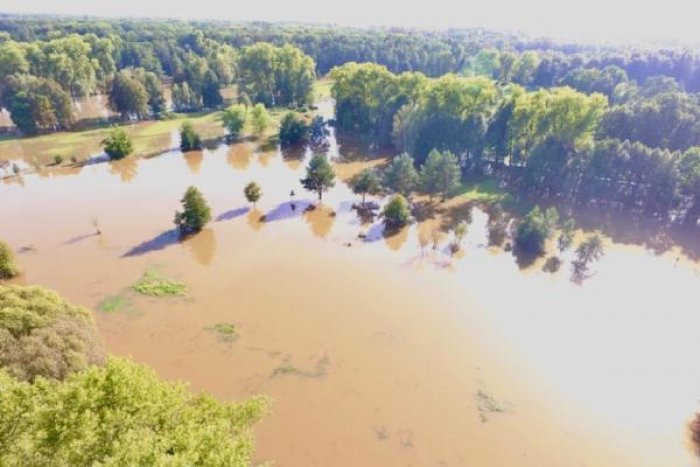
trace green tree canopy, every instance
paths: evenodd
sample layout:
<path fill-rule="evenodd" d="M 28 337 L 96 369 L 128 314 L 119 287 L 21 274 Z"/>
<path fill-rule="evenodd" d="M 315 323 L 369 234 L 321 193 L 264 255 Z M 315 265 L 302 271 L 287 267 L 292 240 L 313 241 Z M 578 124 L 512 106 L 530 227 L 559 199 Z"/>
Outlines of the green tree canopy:
<path fill-rule="evenodd" d="M 108 156 L 113 160 L 121 159 L 132 153 L 134 149 L 131 141 L 125 130 L 120 127 L 114 127 L 107 138 L 103 141 L 104 149 Z"/>
<path fill-rule="evenodd" d="M 180 131 L 180 135 L 181 139 L 180 148 L 183 152 L 201 149 L 201 138 L 196 132 L 193 125 L 190 121 L 185 121 L 182 125 Z"/>
<path fill-rule="evenodd" d="M 535 206 L 527 215 L 518 227 L 515 240 L 517 245 L 523 252 L 535 254 L 539 255 L 544 253 L 546 240 L 550 237 L 552 229 L 558 221 L 558 214 L 555 208 L 550 208 L 546 211 L 542 211 L 539 206 Z"/>
<path fill-rule="evenodd" d="M 251 123 L 253 131 L 256 135 L 260 135 L 266 130 L 270 123 L 270 117 L 264 105 L 258 102 L 251 110 L 250 115 Z"/>
<path fill-rule="evenodd" d="M 384 185 L 389 189 L 407 197 L 416 188 L 419 181 L 419 176 L 414 166 L 413 158 L 405 152 L 392 159 L 391 163 L 385 168 L 383 175 Z"/>
<path fill-rule="evenodd" d="M 368 168 L 363 170 L 351 180 L 351 186 L 353 193 L 362 195 L 362 204 L 365 204 L 366 194 L 377 195 L 381 192 L 381 179 L 376 170 Z"/>
<path fill-rule="evenodd" d="M 317 193 L 320 201 L 324 192 L 335 185 L 335 171 L 325 155 L 317 154 L 313 156 L 306 169 L 306 177 L 300 181 L 305 189 Z"/>
<path fill-rule="evenodd" d="M 450 151 L 444 151 L 432 150 L 429 154 L 420 172 L 420 181 L 423 191 L 431 195 L 440 195 L 443 199 L 451 192 L 458 188 L 461 176 L 461 172 L 458 160 Z"/>
<path fill-rule="evenodd" d="M 181 201 L 182 207 L 182 211 L 176 212 L 174 223 L 183 235 L 187 235 L 199 232 L 211 219 L 211 210 L 200 191 L 195 187 L 190 186 L 186 191 Z"/>
<path fill-rule="evenodd" d="M 222 119 L 224 126 L 228 133 L 227 137 L 233 140 L 237 139 L 240 135 L 245 125 L 248 111 L 244 105 L 240 104 L 236 104 L 227 108 L 222 115 Z"/>
<path fill-rule="evenodd" d="M 268 107 L 302 105 L 311 101 L 313 85 L 315 80 L 314 61 L 297 48 L 287 44 L 281 47 L 277 47 L 271 44 L 262 42 L 243 48 L 240 54 L 238 64 L 240 88 L 255 103 L 261 103 Z"/>
<path fill-rule="evenodd" d="M 281 120 L 279 132 L 279 140 L 282 145 L 286 145 L 297 144 L 307 140 L 309 132 L 308 126 L 301 117 L 300 117 L 294 112 L 290 111 L 285 114 Z"/>
<path fill-rule="evenodd" d="M 395 230 L 405 226 L 410 220 L 410 208 L 408 202 L 404 196 L 400 194 L 395 194 L 385 206 L 382 213 L 385 226 L 388 230 Z"/>
<path fill-rule="evenodd" d="M 260 186 L 256 182 L 252 181 L 244 187 L 244 194 L 248 202 L 249 202 L 255 205 L 262 195 L 262 191 Z"/>

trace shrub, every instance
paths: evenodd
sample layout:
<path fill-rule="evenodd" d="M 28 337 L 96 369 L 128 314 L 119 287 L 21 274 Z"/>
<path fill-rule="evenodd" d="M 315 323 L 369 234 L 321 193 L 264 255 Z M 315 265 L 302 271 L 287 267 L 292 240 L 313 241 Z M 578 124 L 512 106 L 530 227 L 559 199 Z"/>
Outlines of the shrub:
<path fill-rule="evenodd" d="M 54 164 L 56 165 L 60 165 L 63 163 L 64 159 L 61 155 L 55 155 L 54 158 Z"/>
<path fill-rule="evenodd" d="M 14 255 L 10 247 L 4 242 L 0 241 L 0 280 L 5 279 L 9 279 L 14 277 L 18 274 L 18 270 L 15 263 L 14 259 Z"/>
<path fill-rule="evenodd" d="M 410 217 L 410 212 L 409 205 L 404 195 L 396 194 L 383 209 L 384 223 L 387 229 L 391 230 L 398 229 L 408 224 Z"/>
<path fill-rule="evenodd" d="M 185 121 L 181 127 L 180 134 L 181 138 L 180 149 L 184 152 L 188 151 L 201 149 L 201 139 L 199 135 L 195 132 L 194 127 L 190 121 Z"/>
<path fill-rule="evenodd" d="M 245 125 L 246 121 L 247 110 L 245 106 L 241 104 L 237 104 L 231 106 L 224 111 L 222 117 L 223 124 L 227 131 L 229 139 L 237 139 L 240 135 Z"/>
<path fill-rule="evenodd" d="M 104 149 L 105 153 L 113 160 L 119 160 L 131 154 L 134 150 L 132 142 L 123 128 L 116 127 L 112 129 L 109 136 L 103 141 Z"/>
<path fill-rule="evenodd" d="M 540 255 L 545 251 L 545 243 L 551 234 L 551 230 L 558 220 L 558 215 L 556 209 L 551 208 L 546 211 L 542 211 L 538 205 L 531 210 L 520 224 L 518 228 L 515 241 L 517 245 L 523 252 Z"/>
<path fill-rule="evenodd" d="M 298 115 L 293 112 L 287 112 L 283 117 L 280 124 L 279 136 L 280 144 L 285 145 L 296 144 L 305 141 L 308 137 L 309 128 L 306 124 Z"/>
<path fill-rule="evenodd" d="M 103 362 L 104 356 L 102 346 L 90 312 L 83 308 L 70 304 L 54 292 L 35 286 L 26 287 L 16 286 L 0 287 L 0 367 L 4 368 L 10 375 L 22 380 L 31 381 L 40 376 L 53 379 L 64 379 L 70 374 Z"/>
<path fill-rule="evenodd" d="M 262 192 L 260 186 L 256 182 L 252 181 L 246 185 L 244 189 L 244 194 L 248 202 L 252 203 L 254 205 L 262 197 Z"/>
<path fill-rule="evenodd" d="M 183 210 L 176 213 L 174 222 L 181 233 L 185 235 L 198 232 L 211 220 L 211 211 L 206 201 L 200 191 L 194 187 L 189 187 L 186 192 L 181 201 Z"/>
<path fill-rule="evenodd" d="M 262 103 L 257 103 L 252 109 L 250 114 L 251 120 L 251 124 L 253 128 L 253 132 L 258 135 L 263 133 L 267 128 L 270 122 L 270 118 L 268 113 L 265 107 Z"/>

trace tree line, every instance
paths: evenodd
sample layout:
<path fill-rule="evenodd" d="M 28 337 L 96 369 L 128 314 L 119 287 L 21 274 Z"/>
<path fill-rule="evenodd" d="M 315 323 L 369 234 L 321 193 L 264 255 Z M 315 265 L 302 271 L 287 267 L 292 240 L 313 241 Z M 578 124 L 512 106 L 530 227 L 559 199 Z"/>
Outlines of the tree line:
<path fill-rule="evenodd" d="M 449 151 L 457 156 L 464 175 L 500 170 L 515 186 L 538 197 L 557 198 L 576 204 L 603 206 L 612 209 L 623 209 L 663 220 L 697 224 L 700 207 L 700 107 L 697 97 L 662 85 L 634 97 L 622 104 L 611 104 L 609 98 L 600 93 L 587 94 L 566 86 L 530 90 L 515 84 L 503 84 L 481 75 L 466 77 L 450 74 L 434 79 L 412 72 L 395 74 L 380 65 L 349 63 L 330 71 L 333 79 L 332 95 L 336 101 L 336 124 L 340 129 L 365 134 L 381 142 L 393 144 L 399 152 L 407 152 L 417 167 L 422 167 L 432 150 Z"/>
<path fill-rule="evenodd" d="M 261 103 L 267 106 L 305 107 L 310 101 L 312 88 L 316 78 L 314 60 L 289 44 L 278 47 L 264 43 L 238 48 L 206 38 L 200 30 L 191 35 L 169 39 L 162 46 L 160 56 L 153 53 L 153 42 L 131 42 L 117 35 L 98 36 L 93 33 L 82 34 L 72 33 L 59 37 L 23 42 L 16 41 L 6 33 L 0 33 L 0 106 L 9 110 L 14 124 L 25 134 L 69 129 L 75 124 L 72 100 L 97 93 L 108 94 L 110 108 L 125 120 L 133 120 L 162 117 L 166 110 L 163 81 L 172 81 L 172 105 L 174 111 L 187 112 L 219 108 L 223 103 L 221 88 L 234 84 L 238 85 L 238 99 L 245 103 Z"/>
<path fill-rule="evenodd" d="M 315 60 L 318 74 L 324 75 L 334 67 L 351 61 L 380 63 L 393 72 L 416 71 L 435 77 L 451 72 L 460 73 L 466 69 L 488 65 L 484 72 L 496 65 L 503 71 L 511 67 L 514 58 L 524 73 L 512 76 L 518 84 L 549 87 L 559 84 L 568 73 L 580 68 L 602 70 L 611 65 L 623 70 L 630 79 L 642 84 L 650 77 L 669 76 L 690 92 L 700 92 L 700 59 L 696 50 L 680 46 L 615 45 L 591 43 L 573 43 L 528 36 L 522 33 L 493 31 L 482 29 L 450 29 L 443 31 L 429 31 L 401 28 L 376 28 L 368 29 L 290 24 L 206 22 L 139 19 L 52 18 L 24 16 L 0 16 L 0 30 L 8 33 L 14 40 L 28 42 L 76 33 L 118 38 L 126 50 L 130 66 L 142 66 L 153 71 L 159 66 L 166 75 L 175 76 L 181 67 L 181 59 L 176 50 L 179 44 L 193 45 L 198 43 L 198 35 L 238 48 L 265 41 L 277 45 L 292 44 Z M 488 57 L 477 58 L 482 53 Z"/>

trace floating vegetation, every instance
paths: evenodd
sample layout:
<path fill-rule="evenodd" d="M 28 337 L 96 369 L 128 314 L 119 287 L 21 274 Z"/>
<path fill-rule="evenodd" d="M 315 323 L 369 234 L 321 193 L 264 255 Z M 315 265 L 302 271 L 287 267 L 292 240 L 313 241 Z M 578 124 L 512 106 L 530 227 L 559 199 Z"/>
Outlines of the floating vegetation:
<path fill-rule="evenodd" d="M 482 422 L 487 422 L 489 414 L 509 412 L 510 408 L 506 403 L 499 401 L 495 398 L 481 389 L 479 389 L 476 394 L 475 397 L 477 401 L 477 409 L 479 413 L 479 416 Z"/>
<path fill-rule="evenodd" d="M 140 294 L 157 297 L 172 296 L 180 296 L 185 295 L 187 288 L 185 284 L 167 278 L 154 268 L 149 268 L 138 281 L 131 286 L 132 290 Z"/>
<path fill-rule="evenodd" d="M 238 337 L 237 330 L 234 324 L 228 323 L 218 323 L 206 329 L 210 331 L 215 333 L 220 340 L 226 342 L 232 342 Z"/>
<path fill-rule="evenodd" d="M 282 364 L 273 370 L 271 377 L 274 377 L 286 375 L 295 375 L 304 378 L 320 378 L 325 376 L 327 372 L 327 368 L 330 362 L 327 356 L 322 356 L 315 364 L 313 369 L 309 370 L 304 370 L 292 365 L 287 356 Z"/>
<path fill-rule="evenodd" d="M 124 292 L 116 294 L 107 296 L 98 303 L 97 308 L 98 310 L 106 313 L 110 313 L 122 311 L 131 307 L 132 305 L 132 301 Z"/>

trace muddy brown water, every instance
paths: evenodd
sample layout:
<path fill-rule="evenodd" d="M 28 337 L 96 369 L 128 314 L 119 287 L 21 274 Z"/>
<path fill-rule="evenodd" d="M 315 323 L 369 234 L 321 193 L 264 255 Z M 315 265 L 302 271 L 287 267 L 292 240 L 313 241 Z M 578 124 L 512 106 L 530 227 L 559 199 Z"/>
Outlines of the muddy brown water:
<path fill-rule="evenodd" d="M 488 215 L 477 207 L 470 211 L 471 222 L 462 252 L 452 258 L 447 251 L 450 235 L 435 233 L 438 222 L 426 221 L 385 239 L 379 222 L 363 225 L 350 205 L 358 200 L 341 180 L 325 196 L 321 208 L 305 210 L 317 201 L 299 185 L 309 154 L 260 153 L 252 142 L 186 154 L 172 152 L 153 159 L 55 169 L 0 185 L 0 236 L 16 249 L 23 274 L 18 283 L 37 283 L 59 291 L 70 300 L 94 309 L 104 297 L 122 292 L 153 265 L 188 285 L 187 297 L 158 299 L 131 296 L 128 309 L 112 313 L 94 312 L 109 351 L 152 366 L 165 379 L 187 381 L 193 391 L 206 391 L 222 399 L 233 400 L 264 393 L 274 401 L 270 413 L 257 428 L 256 461 L 269 460 L 280 466 L 434 465 L 525 466 L 694 466 L 684 426 L 697 408 L 700 388 L 697 291 L 700 280 L 697 265 L 674 251 L 658 256 L 634 246 L 606 243 L 607 254 L 594 268 L 595 274 L 581 285 L 571 283 L 567 261 L 557 274 L 544 273 L 541 261 L 522 271 L 510 253 L 488 246 Z M 212 206 L 214 221 L 197 236 L 179 243 L 170 228 L 180 197 L 189 184 L 199 187 Z M 244 200 L 242 188 L 253 179 L 263 187 L 263 197 L 254 209 Z M 217 323 L 234 323 L 240 336 L 232 342 L 222 341 L 209 329 Z M 356 160 L 335 164 L 345 180 L 365 165 Z M 95 217 L 103 234 L 93 236 Z M 292 210 L 289 192 L 296 191 Z"/>

